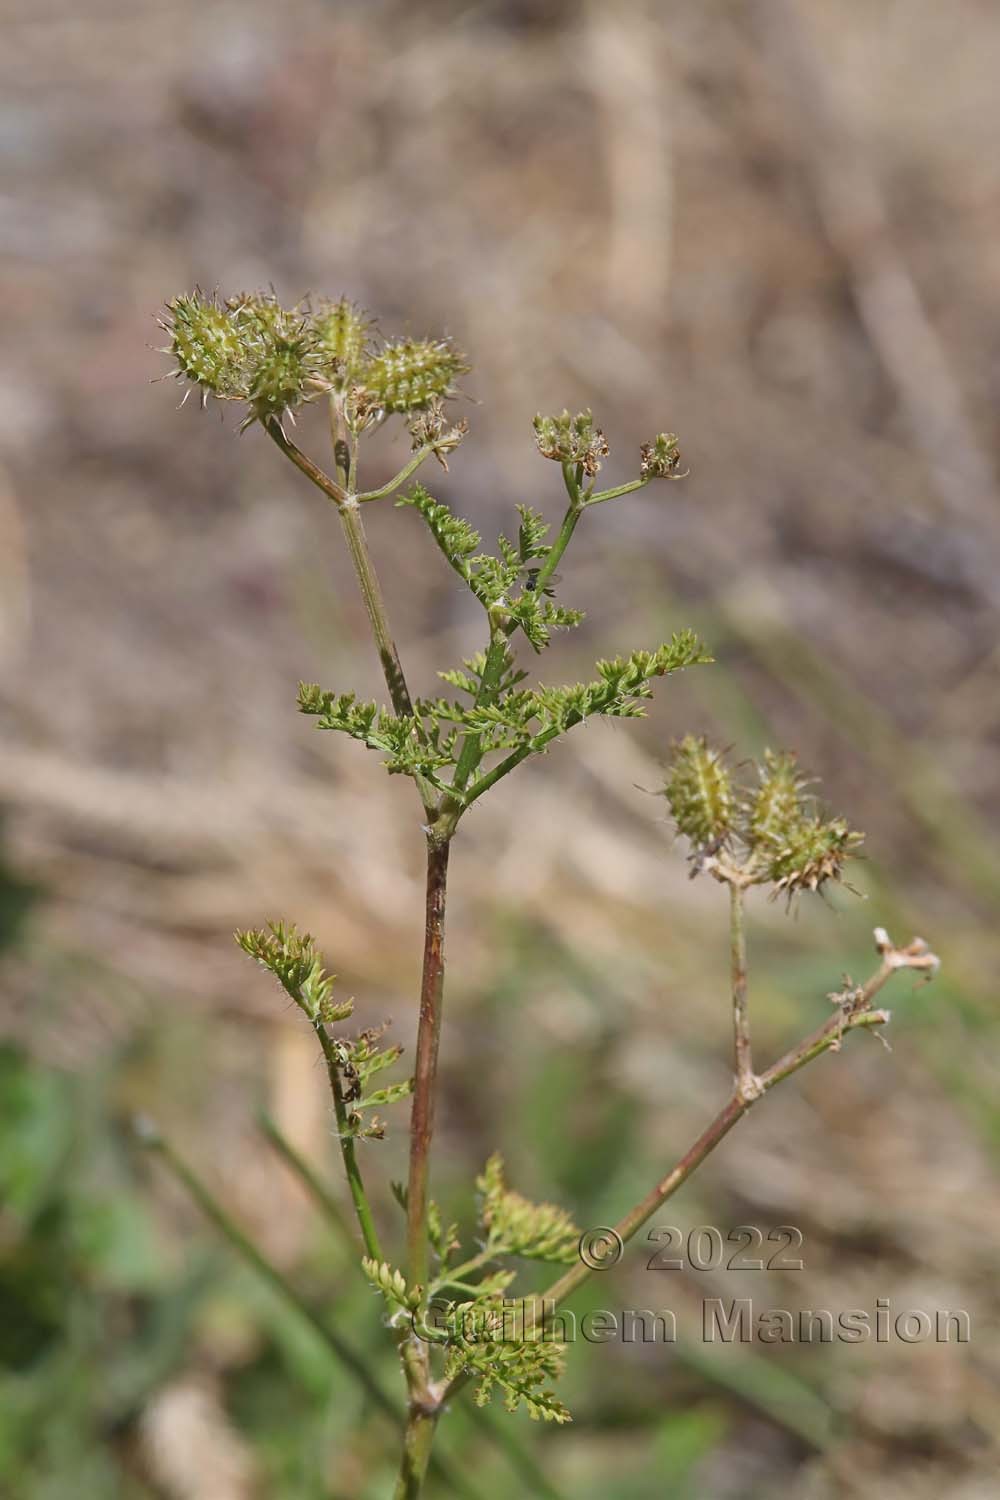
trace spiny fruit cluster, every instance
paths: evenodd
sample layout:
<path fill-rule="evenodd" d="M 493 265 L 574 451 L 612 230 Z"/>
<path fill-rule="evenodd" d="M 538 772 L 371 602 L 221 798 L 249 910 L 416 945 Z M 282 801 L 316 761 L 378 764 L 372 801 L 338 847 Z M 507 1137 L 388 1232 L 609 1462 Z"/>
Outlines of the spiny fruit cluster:
<path fill-rule="evenodd" d="M 348 418 L 358 431 L 393 414 L 415 416 L 456 394 L 456 380 L 468 367 L 449 339 L 381 341 L 368 314 L 344 298 L 284 308 L 271 293 L 242 294 L 220 300 L 197 291 L 169 301 L 160 324 L 170 339 L 164 351 L 176 361 L 176 377 L 200 388 L 203 404 L 210 397 L 248 403 L 249 410 L 244 425 L 281 418 L 322 392 L 344 394 Z"/>
<path fill-rule="evenodd" d="M 825 818 L 805 789 L 808 783 L 799 772 L 794 753 L 766 751 L 756 770 L 756 785 L 748 788 L 735 785 L 723 753 L 702 738 L 687 736 L 674 746 L 664 790 L 677 830 L 691 841 L 696 869 L 707 868 L 720 879 L 735 879 L 741 884 L 772 884 L 774 894 L 819 890 L 828 879 L 840 880 L 845 862 L 863 841 L 863 834 L 850 829 L 844 818 Z"/>

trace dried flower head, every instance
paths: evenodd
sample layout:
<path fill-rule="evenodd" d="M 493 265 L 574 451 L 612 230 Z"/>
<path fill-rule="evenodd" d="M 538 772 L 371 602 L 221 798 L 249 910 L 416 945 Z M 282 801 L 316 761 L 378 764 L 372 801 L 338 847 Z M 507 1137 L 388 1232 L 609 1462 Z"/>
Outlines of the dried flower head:
<path fill-rule="evenodd" d="M 687 470 L 681 471 L 680 466 L 681 462 L 677 437 L 673 434 L 659 433 L 652 442 L 643 444 L 640 450 L 640 473 L 643 478 L 663 478 L 675 480 L 686 477 Z"/>
<path fill-rule="evenodd" d="M 847 821 L 841 818 L 825 821 L 816 816 L 803 818 L 790 830 L 786 844 L 776 851 L 767 868 L 767 879 L 774 884 L 774 894 L 783 891 L 791 895 L 803 890 L 818 891 L 827 880 L 840 880 L 845 862 L 862 842 L 864 835 L 849 828 Z"/>
<path fill-rule="evenodd" d="M 688 735 L 672 748 L 670 768 L 664 790 L 678 831 L 686 836 L 697 850 L 719 847 L 733 831 L 736 805 L 730 774 L 724 763 L 722 753 L 710 746 L 705 739 Z"/>
<path fill-rule="evenodd" d="M 416 451 L 425 446 L 430 447 L 443 469 L 448 470 L 447 455 L 456 449 L 468 432 L 468 423 L 463 419 L 448 427 L 443 401 L 440 397 L 434 397 L 425 410 L 412 416 L 407 425 L 412 441 L 412 450 Z"/>
<path fill-rule="evenodd" d="M 609 446 L 602 431 L 594 426 L 592 413 L 588 410 L 572 416 L 567 409 L 557 416 L 536 415 L 533 422 L 538 450 L 544 458 L 581 468 L 586 476 L 595 477 L 601 466 L 600 460 L 609 454 Z"/>

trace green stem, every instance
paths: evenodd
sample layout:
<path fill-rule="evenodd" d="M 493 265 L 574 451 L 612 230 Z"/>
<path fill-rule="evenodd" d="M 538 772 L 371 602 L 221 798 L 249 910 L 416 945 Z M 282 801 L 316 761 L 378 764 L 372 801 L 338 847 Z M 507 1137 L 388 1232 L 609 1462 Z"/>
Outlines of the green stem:
<path fill-rule="evenodd" d="M 461 1284 L 458 1278 L 462 1278 L 470 1272 L 478 1269 L 497 1258 L 496 1254 L 491 1248 L 482 1252 L 453 1268 L 446 1268 L 445 1273 L 431 1284 L 428 1291 L 428 1297 L 432 1296 L 446 1286 L 454 1287 Z"/>
<path fill-rule="evenodd" d="M 480 762 L 481 735 L 468 733 L 464 739 L 451 785 L 452 795 L 442 805 L 442 816 L 449 818 L 451 831 L 468 805 L 522 761 L 529 751 L 518 751 L 477 782 L 473 795 L 467 798 L 460 796 Z M 540 593 L 552 577 L 572 537 L 585 505 L 578 476 L 568 465 L 563 465 L 563 474 L 570 500 L 556 539 L 535 578 L 534 587 Z M 479 707 L 494 701 L 508 655 L 508 642 L 517 627 L 515 621 L 490 614 L 490 642 L 474 706 Z"/>
<path fill-rule="evenodd" d="M 508 643 L 509 635 L 506 623 L 497 619 L 491 613 L 490 620 L 491 637 L 474 705 L 476 709 L 494 702 L 508 657 Z M 470 731 L 464 738 L 451 785 L 452 794 L 461 793 L 481 758 L 481 734 Z M 459 798 L 442 811 L 455 813 L 460 805 Z"/>
<path fill-rule="evenodd" d="M 650 482 L 650 478 L 641 478 L 588 496 L 584 502 L 585 506 L 592 506 L 634 492 L 643 488 Z"/>
<path fill-rule="evenodd" d="M 367 611 L 393 709 L 398 717 L 412 717 L 414 711 L 402 667 L 391 632 L 380 585 L 370 555 L 357 502 L 347 501 L 338 508 L 348 546 Z M 428 823 L 433 825 L 438 815 L 438 805 L 434 787 L 425 777 L 417 775 L 415 780 Z"/>
<path fill-rule="evenodd" d="M 344 1098 L 339 1059 L 334 1041 L 323 1022 L 317 1021 L 314 1027 L 324 1055 L 334 1105 L 338 1137 L 347 1180 L 367 1255 L 378 1262 L 383 1260 L 380 1244 L 356 1155 L 355 1137 L 351 1132 L 347 1106 Z"/>
<path fill-rule="evenodd" d="M 408 463 L 389 481 L 377 489 L 358 493 L 355 497 L 360 504 L 385 498 L 397 489 L 418 469 L 434 450 L 432 445 L 426 444 L 417 450 Z"/>
<path fill-rule="evenodd" d="M 336 503 L 359 585 L 368 615 L 393 709 L 399 717 L 413 717 L 413 708 L 402 667 L 392 635 L 381 589 L 368 548 L 357 500 L 353 494 L 357 467 L 357 439 L 351 438 L 347 489 L 329 477 L 287 438 L 276 419 L 266 422 L 266 431 L 280 449 L 319 489 Z M 415 779 L 428 822 L 432 824 L 437 818 L 437 798 L 433 786 L 419 774 Z M 331 403 L 331 431 L 335 447 L 339 446 L 339 419 L 335 406 Z"/>
<path fill-rule="evenodd" d="M 296 1289 L 241 1229 L 177 1152 L 161 1135 L 148 1132 L 142 1137 L 148 1148 L 156 1151 L 175 1178 L 181 1182 L 207 1218 L 245 1261 L 253 1267 L 312 1327 L 336 1358 L 355 1378 L 379 1410 L 398 1425 L 402 1420 L 402 1414 L 393 1400 L 383 1391 L 361 1356 L 332 1328 L 322 1321 Z"/>
<path fill-rule="evenodd" d="M 410 1152 L 407 1200 L 408 1283 L 426 1288 L 428 1280 L 427 1206 L 430 1147 L 433 1133 L 437 1068 L 444 990 L 444 935 L 447 892 L 447 876 L 450 844 L 448 839 L 440 843 L 428 837 L 424 952 L 414 1075 L 410 1136 Z"/>
<path fill-rule="evenodd" d="M 400 1473 L 394 1492 L 394 1500 L 417 1500 L 421 1493 L 431 1458 L 431 1451 L 439 1414 L 438 1410 L 428 1411 L 412 1404 L 405 1431 Z"/>
<path fill-rule="evenodd" d="M 558 566 L 572 536 L 584 508 L 584 503 L 577 486 L 570 489 L 570 504 L 564 515 L 559 532 L 535 580 L 535 589 L 540 594 Z M 567 477 L 567 487 L 571 486 L 571 480 Z"/>
<path fill-rule="evenodd" d="M 398 717 L 409 717 L 413 715 L 413 706 L 390 628 L 381 589 L 369 552 L 360 513 L 356 504 L 344 503 L 339 511 L 348 547 L 365 604 L 393 708 Z"/>

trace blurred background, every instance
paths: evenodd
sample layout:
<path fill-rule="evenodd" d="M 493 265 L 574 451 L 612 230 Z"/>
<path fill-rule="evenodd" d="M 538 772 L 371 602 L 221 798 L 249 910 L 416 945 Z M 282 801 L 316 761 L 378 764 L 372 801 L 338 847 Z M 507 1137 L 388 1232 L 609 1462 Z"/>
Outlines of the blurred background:
<path fill-rule="evenodd" d="M 787 1084 L 735 1131 L 656 1224 L 800 1227 L 804 1272 L 647 1272 L 642 1240 L 573 1306 L 674 1308 L 678 1344 L 575 1346 L 564 1390 L 576 1422 L 560 1432 L 507 1418 L 515 1456 L 457 1409 L 441 1444 L 472 1493 L 490 1497 L 983 1497 L 997 1493 L 998 901 L 1000 511 L 997 484 L 1000 10 L 982 0 L 547 3 L 93 2 L 7 15 L 1 128 L 6 149 L 0 499 L 0 958 L 0 1490 L 12 1500 L 378 1500 L 396 1465 L 387 1424 L 311 1327 L 207 1221 L 162 1162 L 136 1150 L 128 1122 L 149 1113 L 229 1215 L 398 1395 L 375 1299 L 359 1286 L 352 1233 L 319 1211 L 259 1127 L 263 1109 L 344 1206 L 322 1077 L 309 1038 L 271 984 L 234 949 L 232 929 L 282 915 L 315 932 L 366 1022 L 391 1017 L 399 1040 L 412 1042 L 422 919 L 422 845 L 411 787 L 293 711 L 298 678 L 381 697 L 382 685 L 334 515 L 259 433 L 177 401 L 153 317 L 165 298 L 193 287 L 347 294 L 376 310 L 386 334 L 449 332 L 470 355 L 471 437 L 433 488 L 492 538 L 521 500 L 560 515 L 559 471 L 533 452 L 534 412 L 592 406 L 611 443 L 607 483 L 634 476 L 639 443 L 665 427 L 679 433 L 691 478 L 594 511 L 578 533 L 561 592 L 589 615 L 539 666 L 550 682 L 587 676 L 593 660 L 696 626 L 718 661 L 663 685 L 643 723 L 591 723 L 479 805 L 453 854 L 450 969 L 434 1194 L 469 1234 L 474 1172 L 499 1147 L 517 1188 L 567 1205 L 581 1224 L 612 1223 L 700 1132 L 729 1089 L 726 897 L 711 882 L 691 882 L 656 795 L 670 738 L 692 729 L 732 746 L 735 761 L 789 745 L 868 840 L 849 893 L 751 909 L 751 994 L 759 1055 L 768 1060 L 829 1014 L 828 992 L 871 971 L 871 927 L 928 938 L 945 962 L 933 986 L 895 981 L 890 1056 L 866 1035 Z M 374 506 L 366 518 L 408 671 L 418 692 L 481 643 L 478 614 L 410 513 Z M 966 1308 L 972 1343 L 705 1347 L 698 1337 L 701 1299 L 741 1295 L 763 1307 Z M 386 1237 L 401 1228 L 386 1183 L 404 1172 L 405 1107 L 364 1151 Z M 371 457 L 370 482 L 384 480 L 407 451 L 403 435 Z M 298 440 L 324 462 L 323 422 L 307 413 Z"/>

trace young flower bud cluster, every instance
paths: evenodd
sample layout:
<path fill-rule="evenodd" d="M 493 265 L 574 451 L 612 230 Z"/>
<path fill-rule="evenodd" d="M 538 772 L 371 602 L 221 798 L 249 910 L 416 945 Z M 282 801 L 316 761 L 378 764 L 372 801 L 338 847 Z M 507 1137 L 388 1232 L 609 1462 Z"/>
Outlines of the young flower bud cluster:
<path fill-rule="evenodd" d="M 538 450 L 543 457 L 568 465 L 579 467 L 587 477 L 594 478 L 601 468 L 600 460 L 609 454 L 609 447 L 603 432 L 594 426 L 592 413 L 588 410 L 573 416 L 565 409 L 560 415 L 551 416 L 536 415 L 533 422 Z"/>
<path fill-rule="evenodd" d="M 674 746 L 664 790 L 676 827 L 693 845 L 696 869 L 710 868 L 717 878 L 743 884 L 771 884 L 774 894 L 819 890 L 827 880 L 840 880 L 844 865 L 863 840 L 863 835 L 850 829 L 845 820 L 824 818 L 804 791 L 805 784 L 793 753 L 767 751 L 757 770 L 758 786 L 749 790 L 736 790 L 722 754 L 704 740 L 689 736 Z"/>
<path fill-rule="evenodd" d="M 349 421 L 357 429 L 396 413 L 412 417 L 455 395 L 457 378 L 469 368 L 449 340 L 406 340 L 374 346 L 372 319 L 348 300 L 320 300 L 315 307 L 286 309 L 269 293 L 246 294 L 224 300 L 197 292 L 170 301 L 160 325 L 171 339 L 164 351 L 176 361 L 176 378 L 198 386 L 204 403 L 209 396 L 246 402 L 250 408 L 244 425 L 280 419 L 324 391 L 344 397 Z M 450 450 L 441 422 L 442 453 Z"/>
<path fill-rule="evenodd" d="M 675 480 L 686 477 L 686 471 L 681 471 L 680 466 L 681 461 L 678 446 L 678 438 L 673 434 L 660 433 L 656 436 L 652 443 L 642 444 L 640 451 L 640 474 L 644 479 L 663 478 Z"/>

